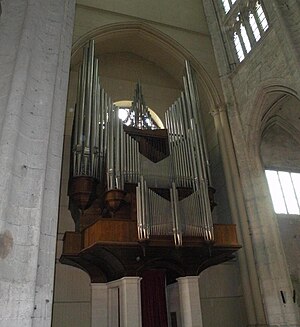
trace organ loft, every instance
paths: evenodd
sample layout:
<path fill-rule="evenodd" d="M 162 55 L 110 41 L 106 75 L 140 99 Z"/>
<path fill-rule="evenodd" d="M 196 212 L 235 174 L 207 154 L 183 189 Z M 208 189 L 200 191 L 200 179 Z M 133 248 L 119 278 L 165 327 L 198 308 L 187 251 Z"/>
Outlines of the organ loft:
<path fill-rule="evenodd" d="M 239 248 L 234 225 L 214 224 L 212 214 L 215 205 L 214 196 L 215 190 L 211 184 L 209 161 L 204 128 L 202 120 L 197 87 L 190 64 L 186 60 L 182 94 L 165 112 L 165 128 L 159 128 L 144 101 L 141 84 L 137 83 L 131 107 L 126 109 L 126 117 L 123 121 L 119 117 L 120 108 L 114 105 L 102 86 L 98 71 L 99 62 L 94 53 L 94 41 L 92 40 L 83 48 L 83 61 L 79 70 L 76 105 L 73 122 L 68 193 L 69 197 L 69 207 L 77 229 L 73 232 L 66 232 L 64 236 L 63 251 L 60 259 L 61 263 L 79 268 L 88 273 L 93 283 L 106 283 L 118 280 L 124 277 L 141 277 L 141 307 L 143 326 L 167 326 L 166 303 L 164 288 L 166 284 L 172 284 L 179 278 L 187 276 L 196 276 L 206 268 L 232 259 Z M 149 301 L 156 301 L 158 305 L 150 305 Z M 162 292 L 157 296 L 157 290 Z"/>

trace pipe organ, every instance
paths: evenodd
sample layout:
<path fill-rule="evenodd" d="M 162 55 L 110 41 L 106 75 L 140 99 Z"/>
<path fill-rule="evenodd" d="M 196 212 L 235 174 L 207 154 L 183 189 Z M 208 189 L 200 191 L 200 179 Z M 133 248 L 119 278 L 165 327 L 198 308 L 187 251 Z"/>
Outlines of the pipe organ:
<path fill-rule="evenodd" d="M 182 245 L 182 235 L 199 237 L 209 242 L 213 240 L 213 229 L 209 195 L 209 165 L 203 129 L 199 115 L 199 103 L 190 65 L 186 62 L 186 75 L 183 79 L 184 83 L 184 90 L 181 95 L 167 111 L 165 116 L 167 129 L 164 137 L 158 135 L 155 124 L 144 101 L 140 83 L 137 84 L 132 105 L 128 114 L 131 119 L 129 127 L 125 125 L 119 117 L 119 110 L 113 103 L 100 84 L 98 72 L 98 59 L 94 58 L 94 40 L 84 49 L 83 62 L 80 68 L 77 95 L 77 102 L 73 127 L 72 140 L 71 188 L 79 188 L 78 184 L 88 180 L 91 186 L 89 199 L 81 199 L 79 206 L 82 211 L 90 205 L 95 193 L 95 185 L 100 183 L 102 188 L 106 190 L 106 202 L 110 211 L 115 212 L 121 203 L 124 192 L 124 184 L 129 183 L 136 183 L 137 221 L 138 237 L 140 241 L 147 240 L 152 235 L 161 236 L 173 234 L 176 247 Z M 161 196 L 156 190 L 160 188 L 168 189 L 169 195 L 167 199 Z M 188 196 L 179 196 L 180 192 Z"/>
<path fill-rule="evenodd" d="M 166 129 L 160 129 L 152 118 L 143 96 L 141 84 L 137 83 L 131 107 L 127 109 L 127 117 L 123 122 L 119 117 L 119 111 L 101 85 L 98 71 L 99 61 L 94 55 L 95 45 L 93 39 L 83 50 L 83 61 L 79 71 L 77 95 L 72 134 L 69 187 L 70 210 L 75 221 L 76 231 L 66 233 L 61 261 L 88 271 L 93 281 L 110 280 L 127 275 L 137 275 L 151 262 L 157 260 L 177 262 L 179 267 L 185 267 L 185 274 L 196 274 L 209 265 L 228 260 L 238 248 L 234 226 L 223 227 L 212 223 L 212 211 L 214 203 L 207 149 L 196 84 L 190 64 L 186 60 L 183 88 L 179 98 L 169 107 L 165 114 Z M 182 269 L 172 273 L 170 279 L 183 275 Z M 176 246 L 176 252 L 170 252 Z"/>

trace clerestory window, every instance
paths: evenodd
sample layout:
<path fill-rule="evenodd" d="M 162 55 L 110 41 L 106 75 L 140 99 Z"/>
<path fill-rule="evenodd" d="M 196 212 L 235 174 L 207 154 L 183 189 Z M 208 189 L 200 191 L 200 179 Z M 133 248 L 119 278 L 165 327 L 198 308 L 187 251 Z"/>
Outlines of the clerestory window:
<path fill-rule="evenodd" d="M 300 173 L 291 172 L 283 171 L 269 170 L 265 171 L 267 179 L 275 213 L 280 214 L 291 214 L 300 215 Z"/>
<path fill-rule="evenodd" d="M 232 6 L 233 6 L 236 1 L 237 0 L 222 0 L 223 5 L 226 15 L 230 10 Z"/>
<path fill-rule="evenodd" d="M 246 56 L 260 39 L 269 27 L 268 21 L 263 7 L 262 0 L 254 0 L 250 1 L 242 0 L 221 0 L 224 11 L 225 12 L 224 23 L 229 34 L 229 38 L 232 39 L 233 43 L 234 55 L 239 63 L 243 61 Z"/>

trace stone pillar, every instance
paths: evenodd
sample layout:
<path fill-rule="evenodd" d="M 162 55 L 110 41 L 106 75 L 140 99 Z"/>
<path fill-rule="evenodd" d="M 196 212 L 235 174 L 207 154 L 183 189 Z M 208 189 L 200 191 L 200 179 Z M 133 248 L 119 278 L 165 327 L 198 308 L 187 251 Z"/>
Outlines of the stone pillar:
<path fill-rule="evenodd" d="M 65 109 L 72 38 L 75 0 L 17 0 L 11 1 L 3 0 L 0 21 L 0 154 L 0 264 L 1 268 L 0 279 L 0 314 L 2 327 L 13 327 L 50 326 L 51 318 L 57 223 Z"/>
<path fill-rule="evenodd" d="M 182 327 L 203 327 L 202 318 L 199 287 L 199 276 L 188 276 L 186 277 L 182 277 L 177 279 L 179 287 L 179 295 L 181 314 Z"/>
<path fill-rule="evenodd" d="M 120 280 L 120 315 L 121 327 L 141 327 L 141 304 L 140 287 L 140 283 L 141 277 L 125 277 Z"/>
<path fill-rule="evenodd" d="M 104 327 L 108 326 L 108 288 L 106 283 L 92 283 L 91 286 L 91 327 Z"/>

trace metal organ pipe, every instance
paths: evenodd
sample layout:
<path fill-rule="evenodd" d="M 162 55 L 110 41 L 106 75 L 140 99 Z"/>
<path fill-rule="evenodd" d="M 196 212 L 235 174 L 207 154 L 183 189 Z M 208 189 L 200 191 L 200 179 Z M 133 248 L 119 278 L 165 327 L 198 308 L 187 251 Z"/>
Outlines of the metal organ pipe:
<path fill-rule="evenodd" d="M 84 145 L 87 149 L 88 148 L 90 147 L 90 143 L 91 123 L 91 119 L 92 101 L 93 79 L 93 68 L 94 60 L 93 56 L 94 52 L 94 41 L 90 41 L 88 51 L 87 73 L 87 93 L 85 107 L 85 114 L 84 118 L 85 120 L 84 126 L 85 124 L 84 135 Z"/>
<path fill-rule="evenodd" d="M 80 66 L 79 70 L 79 74 L 77 86 L 77 96 L 75 109 L 74 122 L 74 128 L 73 135 L 74 145 L 80 144 L 79 133 L 79 123 L 80 105 L 80 100 L 82 85 L 81 78 L 82 80 L 82 66 Z"/>
<path fill-rule="evenodd" d="M 121 189 L 120 180 L 120 176 L 121 172 L 120 167 L 120 125 L 118 113 L 119 112 L 117 107 L 114 107 L 114 120 L 116 128 L 115 135 L 115 139 L 114 137 L 115 143 L 114 149 L 115 153 L 115 175 L 116 173 L 115 182 L 115 186 L 117 189 Z"/>

